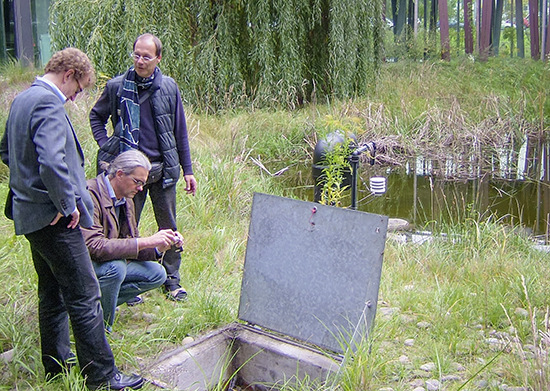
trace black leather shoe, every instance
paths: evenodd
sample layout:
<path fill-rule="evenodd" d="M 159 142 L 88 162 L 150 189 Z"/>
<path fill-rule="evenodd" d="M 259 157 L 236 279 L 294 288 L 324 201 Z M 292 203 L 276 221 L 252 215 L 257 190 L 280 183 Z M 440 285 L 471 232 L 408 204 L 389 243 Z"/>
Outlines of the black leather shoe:
<path fill-rule="evenodd" d="M 110 380 L 104 383 L 98 385 L 88 384 L 88 388 L 92 390 L 113 390 L 136 389 L 140 389 L 143 385 L 145 381 L 143 377 L 135 374 L 130 375 L 126 375 L 119 372 L 116 372 Z"/>

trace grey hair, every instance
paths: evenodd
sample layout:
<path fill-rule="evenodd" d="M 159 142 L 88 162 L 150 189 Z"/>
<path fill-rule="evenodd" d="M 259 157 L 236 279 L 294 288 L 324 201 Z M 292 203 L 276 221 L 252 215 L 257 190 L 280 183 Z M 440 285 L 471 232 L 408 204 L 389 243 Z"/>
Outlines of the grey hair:
<path fill-rule="evenodd" d="M 120 153 L 111 163 L 109 163 L 102 161 L 100 163 L 100 168 L 105 171 L 110 178 L 113 178 L 118 170 L 120 170 L 126 175 L 130 174 L 138 167 L 142 167 L 149 171 L 151 170 L 151 164 L 149 160 L 146 155 L 139 151 L 134 149 L 133 149 Z"/>

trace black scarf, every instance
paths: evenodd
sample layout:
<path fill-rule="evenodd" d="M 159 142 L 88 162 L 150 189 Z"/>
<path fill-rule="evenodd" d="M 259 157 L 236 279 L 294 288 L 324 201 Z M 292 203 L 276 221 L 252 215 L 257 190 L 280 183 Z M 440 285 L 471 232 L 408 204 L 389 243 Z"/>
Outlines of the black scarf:
<path fill-rule="evenodd" d="M 123 87 L 120 100 L 121 114 L 120 116 L 121 124 L 120 153 L 130 149 L 138 149 L 139 139 L 140 117 L 140 107 L 138 89 L 146 89 L 150 88 L 156 75 L 160 72 L 157 67 L 149 78 L 143 78 L 137 75 L 133 66 L 128 71 L 123 81 Z"/>

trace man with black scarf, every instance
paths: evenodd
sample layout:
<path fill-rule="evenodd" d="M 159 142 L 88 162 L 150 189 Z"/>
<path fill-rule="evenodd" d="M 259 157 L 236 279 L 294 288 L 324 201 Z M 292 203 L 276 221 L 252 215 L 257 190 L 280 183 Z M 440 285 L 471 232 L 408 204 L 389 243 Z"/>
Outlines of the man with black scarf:
<path fill-rule="evenodd" d="M 194 195 L 197 187 L 192 168 L 185 115 L 178 86 L 172 78 L 162 74 L 158 66 L 162 57 L 162 43 L 156 36 L 147 33 L 139 36 L 134 43 L 131 56 L 134 63 L 124 74 L 108 81 L 103 93 L 90 112 L 90 123 L 94 137 L 100 148 L 98 154 L 98 166 L 101 160 L 110 162 L 120 153 L 133 148 L 142 151 L 149 159 L 153 165 L 144 189 L 133 198 L 138 222 L 147 196 L 150 195 L 156 220 L 159 229 L 176 229 L 176 184 L 180 175 L 180 167 L 183 169 L 186 193 Z M 165 253 L 163 263 L 167 273 L 167 278 L 164 285 L 170 299 L 177 301 L 185 300 L 187 294 L 180 284 L 179 268 L 181 263 L 181 257 L 176 248 Z M 114 130 L 113 135 L 108 136 L 106 126 L 110 117 Z"/>

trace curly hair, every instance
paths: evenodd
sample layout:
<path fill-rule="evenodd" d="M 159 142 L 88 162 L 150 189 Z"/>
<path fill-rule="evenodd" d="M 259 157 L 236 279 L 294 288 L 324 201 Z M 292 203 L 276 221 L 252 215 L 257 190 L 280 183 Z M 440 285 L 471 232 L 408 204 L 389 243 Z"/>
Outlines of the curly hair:
<path fill-rule="evenodd" d="M 94 80 L 95 76 L 95 70 L 88 56 L 80 50 L 76 48 L 68 47 L 53 54 L 53 55 L 44 68 L 45 73 L 62 73 L 72 69 L 74 70 L 76 79 L 80 79 L 83 75 L 89 75 L 91 80 Z"/>

